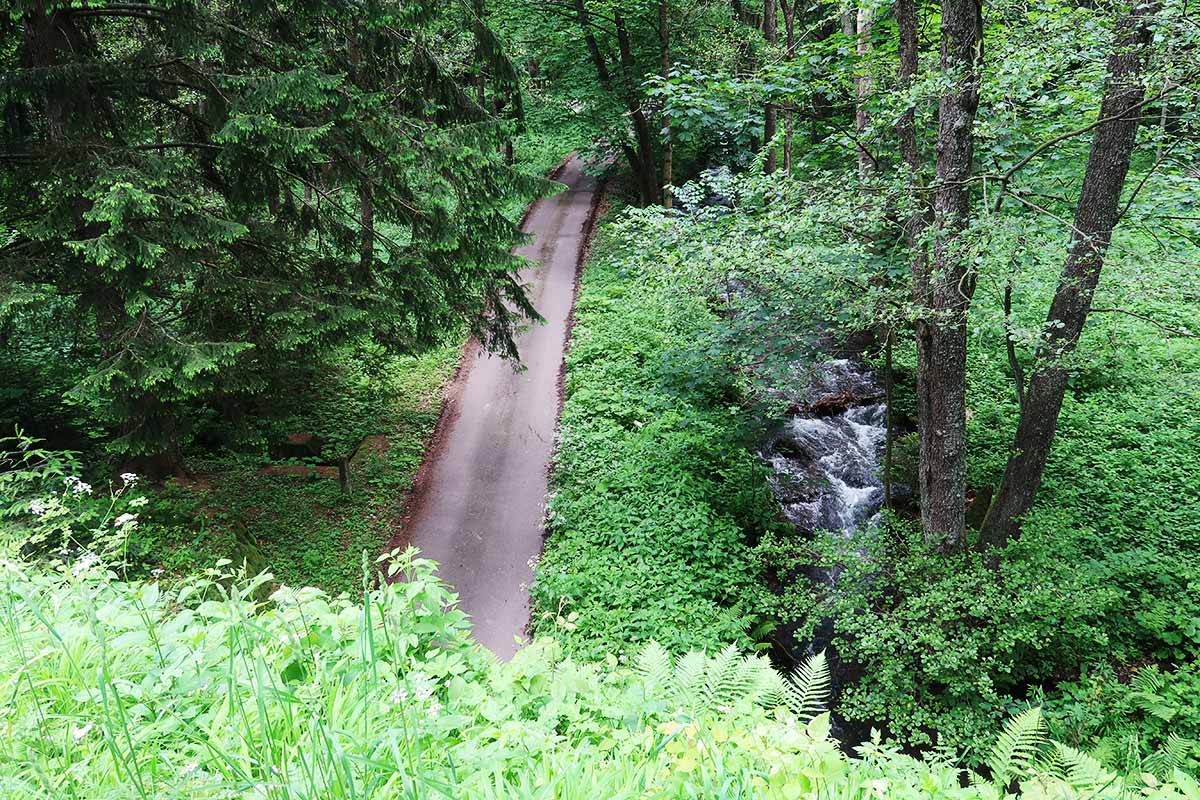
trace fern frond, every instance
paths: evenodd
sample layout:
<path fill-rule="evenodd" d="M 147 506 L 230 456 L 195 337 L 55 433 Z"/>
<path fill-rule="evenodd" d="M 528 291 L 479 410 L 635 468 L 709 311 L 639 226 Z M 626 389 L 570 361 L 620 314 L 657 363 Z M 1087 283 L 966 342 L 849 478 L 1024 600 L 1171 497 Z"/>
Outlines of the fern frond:
<path fill-rule="evenodd" d="M 1151 665 L 1137 671 L 1132 677 L 1130 683 L 1131 687 L 1138 691 L 1153 694 L 1157 694 L 1163 687 L 1164 683 L 1160 670 L 1155 666 Z"/>
<path fill-rule="evenodd" d="M 1117 775 L 1106 770 L 1100 762 L 1092 756 L 1069 746 L 1054 741 L 1053 752 L 1057 776 L 1077 791 L 1091 793 L 1099 792 L 1111 785 L 1118 779 Z"/>
<path fill-rule="evenodd" d="M 686 709 L 693 710 L 702 707 L 704 682 L 706 673 L 707 660 L 705 655 L 700 652 L 690 652 L 677 661 L 672 680 L 672 697 L 675 702 Z"/>
<path fill-rule="evenodd" d="M 789 709 L 802 721 L 807 721 L 823 711 L 828 701 L 831 688 L 831 676 L 825 650 L 808 658 L 784 683 L 784 698 Z"/>
<path fill-rule="evenodd" d="M 706 666 L 704 683 L 702 687 L 702 696 L 705 709 L 713 709 L 719 706 L 733 703 L 745 694 L 745 672 L 741 655 L 736 645 L 730 644 L 709 660 Z"/>
<path fill-rule="evenodd" d="M 1027 773 L 1036 761 L 1041 750 L 1047 742 L 1047 734 L 1040 706 L 1029 709 L 1008 721 L 996 742 L 987 763 L 992 773 L 994 783 L 1000 787 L 1005 787 L 1014 778 Z"/>
<path fill-rule="evenodd" d="M 671 678 L 673 663 L 669 651 L 656 641 L 652 641 L 643 648 L 639 655 L 635 668 L 646 687 L 647 691 L 652 691 L 669 686 Z"/>
<path fill-rule="evenodd" d="M 751 671 L 752 677 L 745 700 L 754 703 L 769 706 L 774 705 L 770 701 L 780 690 L 783 685 L 782 679 L 766 657 L 760 656 L 753 656 L 746 659 L 747 668 Z"/>
<path fill-rule="evenodd" d="M 1196 746 L 1196 742 L 1171 732 L 1164 746 L 1146 758 L 1143 763 L 1144 770 L 1163 777 L 1184 766 L 1190 753 Z"/>

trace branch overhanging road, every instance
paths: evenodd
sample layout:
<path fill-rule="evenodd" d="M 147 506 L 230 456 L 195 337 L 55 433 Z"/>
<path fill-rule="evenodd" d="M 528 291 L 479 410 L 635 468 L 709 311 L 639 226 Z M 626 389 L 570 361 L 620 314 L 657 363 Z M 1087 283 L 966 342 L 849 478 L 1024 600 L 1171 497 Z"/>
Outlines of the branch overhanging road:
<path fill-rule="evenodd" d="M 533 304 L 546 323 L 532 326 L 518 337 L 521 367 L 470 344 L 457 377 L 448 394 L 438 432 L 414 488 L 406 532 L 408 540 L 439 565 L 439 576 L 458 592 L 461 608 L 472 618 L 475 638 L 505 660 L 515 654 L 530 618 L 528 585 L 532 580 L 531 562 L 541 553 L 549 461 L 552 457 L 559 407 L 559 381 L 582 248 L 594 211 L 597 182 L 584 173 L 579 159 L 571 158 L 556 178 L 568 189 L 534 204 L 522 229 L 534 238 L 517 252 L 532 262 L 520 275 Z"/>

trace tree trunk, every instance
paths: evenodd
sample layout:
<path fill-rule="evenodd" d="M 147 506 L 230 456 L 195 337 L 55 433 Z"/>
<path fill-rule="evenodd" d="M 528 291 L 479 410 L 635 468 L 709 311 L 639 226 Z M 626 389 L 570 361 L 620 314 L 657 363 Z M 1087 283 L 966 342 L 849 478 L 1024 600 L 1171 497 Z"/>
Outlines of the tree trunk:
<path fill-rule="evenodd" d="M 641 168 L 637 170 L 643 205 L 657 204 L 659 196 L 652 141 L 648 121 L 638 95 L 638 90 L 635 81 L 636 66 L 625 21 L 619 11 L 614 11 L 614 23 L 616 28 L 620 62 L 622 69 L 622 91 L 633 123 L 636 146 Z"/>
<path fill-rule="evenodd" d="M 373 186 L 370 177 L 364 177 L 360 189 L 360 263 L 365 275 L 372 265 L 374 260 L 374 201 Z"/>
<path fill-rule="evenodd" d="M 642 203 L 647 205 L 656 202 L 657 193 L 655 185 L 656 181 L 648 123 L 635 93 L 637 88 L 632 85 L 630 73 L 634 65 L 628 34 L 622 17 L 617 13 L 614 18 L 617 29 L 622 79 L 616 88 L 628 110 L 634 127 L 635 145 L 621 143 L 621 148 L 632 171 L 637 179 Z M 582 36 L 599 80 L 605 87 L 613 88 L 612 77 L 591 27 L 591 19 L 584 0 L 574 0 L 574 8 Z"/>
<path fill-rule="evenodd" d="M 591 28 L 590 16 L 585 5 L 585 0 L 574 0 L 574 6 L 578 23 L 586 46 L 601 83 L 606 85 L 610 83 L 610 74 Z"/>
<path fill-rule="evenodd" d="M 777 163 L 775 138 L 777 130 L 777 106 L 768 100 L 764 108 L 764 124 L 763 135 L 764 145 L 767 149 L 764 170 L 768 175 L 776 170 Z M 777 37 L 776 0 L 764 0 L 763 25 L 763 31 L 767 44 L 773 48 L 777 43 Z"/>
<path fill-rule="evenodd" d="M 673 194 L 670 186 L 673 179 L 673 147 L 670 114 L 664 109 L 662 121 L 663 129 L 662 205 L 669 210 L 673 204 Z M 661 65 L 661 73 L 664 81 L 669 80 L 670 62 L 668 8 L 666 0 L 659 0 L 658 7 L 658 13 Z"/>
<path fill-rule="evenodd" d="M 920 453 L 919 478 L 923 524 L 926 540 L 947 552 L 961 549 L 965 526 L 965 403 L 967 336 L 966 317 L 974 287 L 974 276 L 969 272 L 961 238 L 969 220 L 973 153 L 973 127 L 978 106 L 981 17 L 977 0 L 942 0 L 942 70 L 957 75 L 956 81 L 940 99 L 935 173 L 933 270 L 913 283 L 919 312 L 917 323 L 918 418 Z"/>
<path fill-rule="evenodd" d="M 855 125 L 859 143 L 858 150 L 858 160 L 860 177 L 865 180 L 870 177 L 874 169 L 874 161 L 866 147 L 865 135 L 870 122 L 870 115 L 865 105 L 872 88 L 872 79 L 868 73 L 863 72 L 861 64 L 859 70 L 855 77 Z M 865 60 L 871 49 L 871 32 L 874 20 L 873 10 L 867 6 L 861 6 L 857 13 L 857 36 L 856 49 L 860 59 Z"/>
<path fill-rule="evenodd" d="M 905 90 L 910 88 L 919 66 L 918 60 L 917 22 L 915 0 L 895 0 L 895 13 L 898 29 L 899 79 L 900 87 Z M 921 166 L 915 131 L 915 110 L 909 107 L 901 115 L 896 124 L 900 155 L 910 171 L 910 180 L 914 180 Z"/>
<path fill-rule="evenodd" d="M 784 18 L 785 34 L 785 59 L 790 65 L 795 59 L 795 14 L 797 0 L 780 0 Z M 794 133 L 794 119 L 793 100 L 784 113 L 784 140 L 783 144 L 784 158 L 784 173 L 790 176 L 792 171 L 792 145 Z"/>
<path fill-rule="evenodd" d="M 1095 129 L 1069 245 L 1060 280 L 1045 323 L 1045 338 L 1036 355 L 1035 366 L 1030 376 L 1011 453 L 999 488 L 981 530 L 981 544 L 990 547 L 1001 547 L 1020 534 L 1021 517 L 1029 511 L 1040 488 L 1066 390 L 1068 374 L 1064 361 L 1076 348 L 1092 304 L 1112 232 L 1118 220 L 1120 200 L 1134 148 L 1144 90 L 1141 80 L 1152 36 L 1151 25 L 1157 2 L 1135 7 L 1119 24 L 1117 39 L 1107 64 L 1107 85 L 1098 116 L 1105 121 Z"/>

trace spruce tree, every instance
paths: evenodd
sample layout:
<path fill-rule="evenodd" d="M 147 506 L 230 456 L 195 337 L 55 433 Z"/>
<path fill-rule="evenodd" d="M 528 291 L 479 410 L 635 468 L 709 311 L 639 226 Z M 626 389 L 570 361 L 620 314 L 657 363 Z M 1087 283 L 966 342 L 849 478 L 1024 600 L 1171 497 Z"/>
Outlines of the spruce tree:
<path fill-rule="evenodd" d="M 426 347 L 450 327 L 466 325 L 490 345 L 511 353 L 513 323 L 531 310 L 516 281 L 514 210 L 542 189 L 504 164 L 499 152 L 506 130 L 465 91 L 454 58 L 464 36 L 477 42 L 506 96 L 519 90 L 494 37 L 486 35 L 467 7 L 423 1 L 384 4 L 369 0 L 221 3 L 206 0 L 103 1 L 20 0 L 0 22 L 3 106 L 0 289 L 66 299 L 89 346 L 76 349 L 91 360 L 85 381 L 75 390 L 94 400 L 126 466 L 160 475 L 179 471 L 190 408 L 211 398 L 268 393 L 279 364 L 310 360 L 350 337 L 371 336 L 401 351 Z"/>

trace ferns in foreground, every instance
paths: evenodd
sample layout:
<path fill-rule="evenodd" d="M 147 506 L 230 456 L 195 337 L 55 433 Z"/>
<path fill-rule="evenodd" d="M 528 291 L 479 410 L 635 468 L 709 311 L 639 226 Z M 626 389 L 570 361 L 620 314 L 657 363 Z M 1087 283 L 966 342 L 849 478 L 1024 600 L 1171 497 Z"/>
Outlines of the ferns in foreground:
<path fill-rule="evenodd" d="M 829 714 L 811 715 L 828 696 L 828 665 L 820 654 L 785 679 L 760 658 L 731 649 L 678 656 L 652 643 L 625 669 L 613 657 L 605 664 L 578 664 L 552 639 L 537 640 L 504 665 L 474 643 L 452 593 L 433 576 L 434 565 L 409 551 L 386 568 L 407 580 L 364 590 L 364 604 L 311 589 L 280 588 L 265 602 L 258 590 L 271 576 L 247 580 L 219 569 L 176 584 L 119 581 L 99 563 L 80 564 L 54 572 L 17 563 L 0 563 L 0 690 L 9 702 L 0 713 L 0 797 L 10 800 L 101 798 L 321 800 L 415 798 L 795 798 L 1000 798 L 992 784 L 962 788 L 958 769 L 915 760 L 876 742 L 849 759 L 829 736 Z M 1196 798 L 1185 775 L 1154 787 L 1113 784 L 1082 755 L 1046 746 L 1032 714 L 1015 723 L 996 748 L 997 763 L 1033 796 L 1090 797 L 1099 785 L 1104 796 Z"/>

